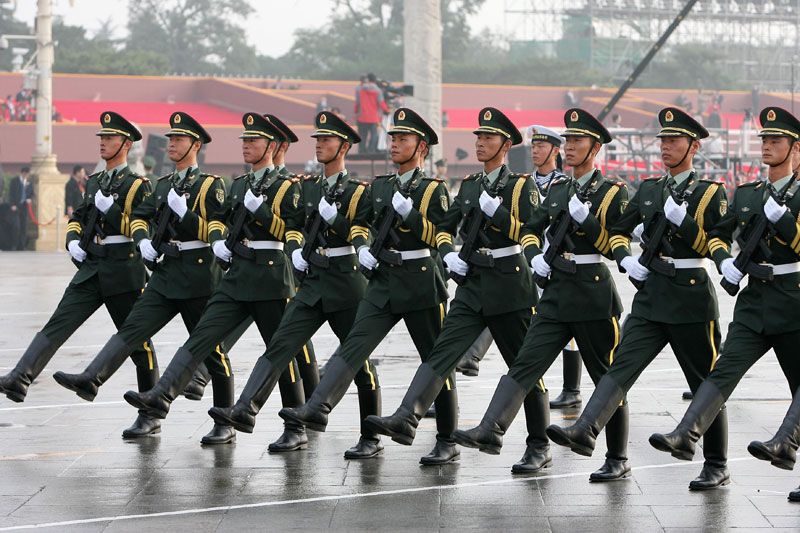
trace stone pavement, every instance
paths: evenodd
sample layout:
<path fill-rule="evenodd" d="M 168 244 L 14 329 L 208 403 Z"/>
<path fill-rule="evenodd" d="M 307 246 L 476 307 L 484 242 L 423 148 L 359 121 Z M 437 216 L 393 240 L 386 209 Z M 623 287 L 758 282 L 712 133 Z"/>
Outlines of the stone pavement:
<path fill-rule="evenodd" d="M 53 371 L 79 372 L 114 331 L 109 316 L 101 309 L 66 343 L 31 388 L 24 405 L 0 397 L 0 531 L 32 527 L 61 531 L 95 531 L 190 530 L 194 532 L 245 530 L 399 530 L 482 529 L 544 531 L 651 531 L 800 529 L 800 505 L 787 502 L 786 494 L 800 483 L 800 476 L 751 458 L 745 448 L 752 439 L 768 439 L 780 424 L 791 395 L 773 353 L 768 354 L 747 375 L 729 402 L 731 485 L 703 493 L 688 492 L 687 483 L 699 472 L 702 458 L 699 452 L 694 463 L 681 462 L 651 448 L 646 439 L 652 432 L 672 430 L 688 405 L 680 396 L 687 387 L 671 352 L 660 355 L 631 391 L 630 464 L 635 468 L 629 480 L 607 484 L 588 483 L 588 475 L 602 464 L 605 445 L 602 435 L 593 458 L 576 456 L 564 448 L 553 445 L 554 466 L 532 477 L 511 476 L 510 467 L 524 453 L 524 414 L 511 426 L 499 457 L 464 449 L 459 464 L 422 468 L 417 461 L 434 445 L 434 420 L 424 419 L 413 447 L 405 447 L 384 439 L 386 450 L 378 459 L 346 462 L 341 454 L 357 440 L 357 401 L 353 388 L 332 415 L 327 433 L 310 433 L 309 450 L 287 454 L 269 454 L 266 446 L 281 433 L 279 394 L 273 394 L 259 417 L 254 434 L 239 434 L 236 445 L 201 448 L 199 439 L 209 428 L 210 393 L 200 402 L 176 400 L 160 436 L 130 443 L 119 436 L 137 413 L 122 400 L 123 392 L 136 386 L 132 363 L 126 363 L 90 404 L 54 383 Z M 0 372 L 7 373 L 55 307 L 74 270 L 66 253 L 0 253 Z M 397 326 L 374 354 L 383 387 L 384 414 L 395 411 L 419 360 L 403 325 Z M 477 378 L 458 378 L 462 428 L 477 424 L 505 367 L 493 345 Z M 239 391 L 264 344 L 253 326 L 230 353 Z M 154 338 L 162 370 L 187 336 L 178 318 Z M 326 326 L 313 339 L 321 361 L 336 347 L 336 339 Z M 561 386 L 560 358 L 544 378 L 553 395 Z M 625 305 L 629 306 L 634 290 L 625 276 L 613 271 Z M 732 313 L 734 300 L 719 290 L 724 333 Z M 551 420 L 574 419 L 579 410 L 552 411 Z M 587 400 L 593 385 L 584 371 L 583 394 Z"/>

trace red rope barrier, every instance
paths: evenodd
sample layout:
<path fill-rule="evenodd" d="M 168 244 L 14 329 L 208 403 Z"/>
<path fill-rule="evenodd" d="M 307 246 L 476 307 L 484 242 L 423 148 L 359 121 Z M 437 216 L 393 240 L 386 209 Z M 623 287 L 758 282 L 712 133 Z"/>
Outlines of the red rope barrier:
<path fill-rule="evenodd" d="M 55 221 L 55 217 L 48 222 L 44 224 L 40 223 L 35 216 L 32 209 L 31 203 L 26 203 L 29 215 L 34 224 L 38 226 L 47 226 L 53 224 Z"/>

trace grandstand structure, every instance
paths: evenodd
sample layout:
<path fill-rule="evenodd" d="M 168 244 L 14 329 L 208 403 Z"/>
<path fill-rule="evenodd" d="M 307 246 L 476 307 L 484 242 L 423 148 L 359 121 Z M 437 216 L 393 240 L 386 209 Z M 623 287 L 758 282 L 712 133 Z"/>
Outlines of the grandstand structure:
<path fill-rule="evenodd" d="M 685 0 L 505 0 L 505 35 L 511 35 L 513 50 L 564 59 L 578 59 L 586 61 L 589 66 L 608 74 L 610 83 L 617 83 L 627 75 L 664 31 L 685 4 Z M 761 90 L 790 92 L 793 84 L 800 82 L 800 69 L 795 76 L 792 70 L 800 68 L 800 0 L 699 0 L 669 40 L 665 48 L 682 44 L 695 44 L 709 46 L 724 53 L 723 63 L 726 72 L 749 87 L 758 85 Z"/>

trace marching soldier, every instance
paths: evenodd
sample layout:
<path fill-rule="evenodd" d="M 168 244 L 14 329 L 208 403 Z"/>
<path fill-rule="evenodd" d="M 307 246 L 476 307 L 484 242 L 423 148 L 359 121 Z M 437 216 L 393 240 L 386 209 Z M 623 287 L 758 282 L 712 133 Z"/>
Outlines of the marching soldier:
<path fill-rule="evenodd" d="M 224 185 L 219 177 L 201 173 L 197 163 L 197 155 L 202 146 L 211 142 L 211 138 L 202 126 L 185 112 L 174 112 L 170 118 L 168 155 L 176 165 L 176 171 L 159 179 L 153 192 L 133 210 L 130 219 L 130 233 L 145 260 L 155 263 L 151 278 L 122 327 L 113 335 L 82 374 L 55 373 L 54 377 L 59 384 L 77 393 L 81 398 L 92 401 L 103 383 L 116 371 L 130 354 L 131 348 L 158 331 L 179 313 L 188 331 L 192 332 L 211 293 L 221 277 L 221 272 L 215 262 L 208 242 L 221 238 L 225 225 L 211 220 L 221 208 L 225 199 Z M 231 405 L 233 401 L 233 379 L 228 358 L 220 346 L 215 346 L 206 353 L 206 363 L 212 378 L 215 404 Z M 132 426 L 122 433 L 125 438 L 143 437 L 160 432 L 161 421 L 152 413 L 143 409 Z M 175 237 L 170 239 L 165 227 L 154 231 L 164 231 L 164 241 L 157 251 L 149 238 L 159 216 L 167 216 Z M 215 428 L 201 440 L 205 444 L 218 444 L 232 441 L 236 437 L 232 428 Z M 162 252 L 163 260 L 157 262 Z"/>
<path fill-rule="evenodd" d="M 751 454 L 781 468 L 793 469 L 800 432 L 797 426 L 800 415 L 800 362 L 796 354 L 800 338 L 800 325 L 796 318 L 800 308 L 800 226 L 797 219 L 800 214 L 800 183 L 792 169 L 794 165 L 793 156 L 800 151 L 800 121 L 784 109 L 769 106 L 760 113 L 763 163 L 769 166 L 767 182 L 758 181 L 740 185 L 735 191 L 732 203 L 708 237 L 709 252 L 723 275 L 725 289 L 734 294 L 746 273 L 749 277 L 747 285 L 738 295 L 721 356 L 711 372 L 695 392 L 692 402 L 675 430 L 667 434 L 654 433 L 650 438 L 651 445 L 679 459 L 692 460 L 696 442 L 715 423 L 725 402 L 747 370 L 771 348 L 775 352 L 789 384 L 793 400 L 783 423 L 773 438 L 765 442 L 754 441 L 748 448 Z M 738 227 L 743 232 L 748 244 L 735 260 L 730 253 L 732 235 Z M 742 265 L 739 261 L 745 251 L 750 255 L 748 265 Z M 764 218 L 769 223 L 766 231 L 759 231 Z"/>
<path fill-rule="evenodd" d="M 547 281 L 523 345 L 507 375 L 502 377 L 480 425 L 470 430 L 457 430 L 454 437 L 458 443 L 490 453 L 499 453 L 504 435 L 527 395 L 541 386 L 541 379 L 567 341 L 575 339 L 592 380 L 597 383 L 612 361 L 619 339 L 618 319 L 622 306 L 612 278 L 601 257 L 610 255 L 609 228 L 619 219 L 628 200 L 625 184 L 606 179 L 593 163 L 601 146 L 611 141 L 611 135 L 595 117 L 582 109 L 570 109 L 565 113 L 566 161 L 574 170 L 574 178 L 563 178 L 550 184 L 544 206 L 535 212 L 523 230 L 522 242 L 535 274 Z M 608 452 L 604 466 L 590 476 L 593 481 L 609 481 L 627 477 L 630 472 L 627 462 L 627 404 L 622 403 L 610 423 L 607 432 Z M 555 250 L 557 257 L 546 262 L 538 237 L 550 226 L 548 247 Z M 567 251 L 565 242 L 554 241 L 553 233 L 568 227 L 574 249 Z M 526 410 L 526 419 L 544 420 L 548 417 L 547 409 L 537 403 L 538 411 Z M 572 303 L 581 300 L 580 307 Z"/>
<path fill-rule="evenodd" d="M 68 286 L 57 308 L 45 326 L 35 337 L 13 370 L 0 378 L 0 391 L 13 401 L 23 402 L 30 384 L 42 371 L 57 350 L 101 305 L 105 305 L 116 327 L 121 327 L 145 285 L 145 271 L 140 255 L 131 238 L 131 213 L 151 194 L 152 186 L 149 180 L 133 173 L 126 163 L 127 155 L 132 143 L 141 139 L 140 131 L 119 114 L 107 110 L 100 116 L 100 156 L 106 161 L 106 170 L 89 177 L 82 202 L 69 220 L 66 237 L 67 249 L 79 269 Z M 136 364 L 138 390 L 149 390 L 158 379 L 158 370 L 151 341 L 145 337 L 134 345 L 128 353 Z"/>
<path fill-rule="evenodd" d="M 520 246 L 522 227 L 538 206 L 538 193 L 531 176 L 511 173 L 503 162 L 508 149 L 523 141 L 519 131 L 507 117 L 495 108 L 487 107 L 479 113 L 479 127 L 475 130 L 477 159 L 484 164 L 484 171 L 465 177 L 458 194 L 443 220 L 436 228 L 436 242 L 445 262 L 461 281 L 441 331 L 427 361 L 420 365 L 398 410 L 390 417 L 368 417 L 367 421 L 380 433 L 389 436 L 398 443 L 410 445 L 413 441 L 419 421 L 443 387 L 466 350 L 476 339 L 484 328 L 488 327 L 506 363 L 511 366 L 524 338 L 537 297 L 532 285 L 531 275 Z M 526 413 L 543 413 L 543 418 L 528 416 L 528 445 L 522 460 L 511 469 L 516 473 L 536 471 L 550 465 L 549 443 L 544 432 L 549 415 L 547 393 L 541 383 L 526 399 Z M 477 243 L 467 262 L 453 249 L 452 236 L 463 219 L 462 232 L 476 223 L 484 231 L 485 241 Z"/>
<path fill-rule="evenodd" d="M 279 413 L 284 419 L 298 422 L 312 429 L 324 431 L 330 412 L 340 401 L 353 379 L 355 373 L 395 324 L 403 319 L 422 360 L 427 360 L 441 327 L 448 293 L 441 265 L 431 252 L 437 241 L 437 225 L 443 221 L 450 203 L 446 185 L 442 180 L 426 176 L 422 169 L 422 160 L 427 148 L 438 143 L 438 136 L 417 113 L 406 107 L 395 110 L 390 136 L 392 160 L 398 167 L 396 174 L 375 177 L 372 186 L 373 239 L 385 238 L 382 250 L 376 250 L 363 244 L 358 251 L 360 264 L 372 275 L 364 298 L 360 303 L 353 328 L 342 345 L 339 357 L 332 359 L 317 390 L 305 406 L 298 409 L 284 409 Z M 436 397 L 435 415 L 437 423 L 436 446 L 419 461 L 425 465 L 446 464 L 457 460 L 461 454 L 452 440 L 452 432 L 457 427 L 458 407 L 454 376 L 451 369 L 445 385 Z M 363 423 L 362 434 L 373 429 Z M 388 234 L 382 236 L 382 228 L 391 228 Z M 391 239 L 391 232 L 395 232 L 396 239 Z M 379 416 L 378 412 L 369 415 Z"/>
<path fill-rule="evenodd" d="M 708 234 L 717 224 L 727 208 L 727 194 L 723 185 L 712 180 L 700 179 L 692 166 L 692 158 L 700 147 L 700 140 L 708 136 L 706 129 L 689 115 L 676 108 L 665 108 L 659 113 L 662 160 L 668 169 L 667 175 L 645 180 L 609 233 L 611 250 L 621 269 L 642 285 L 634 297 L 631 312 L 624 325 L 623 340 L 606 375 L 601 380 L 575 425 L 564 428 L 555 425 L 548 427 L 548 434 L 554 442 L 569 447 L 576 453 L 591 456 L 595 439 L 640 374 L 668 343 L 672 347 L 692 391 L 696 391 L 716 363 L 720 334 L 718 320 L 719 315 L 716 294 L 705 269 L 709 243 Z M 705 463 L 700 475 L 688 485 L 693 490 L 711 489 L 729 483 L 730 476 L 726 466 L 727 446 L 727 410 L 721 409 L 704 439 Z M 658 270 L 652 271 L 630 252 L 631 233 L 639 223 L 643 223 L 646 247 L 661 247 L 661 255 L 654 260 L 670 263 L 674 269 L 671 274 Z M 664 234 L 672 250 L 664 250 L 662 236 L 656 233 L 661 217 L 666 217 L 673 229 Z"/>

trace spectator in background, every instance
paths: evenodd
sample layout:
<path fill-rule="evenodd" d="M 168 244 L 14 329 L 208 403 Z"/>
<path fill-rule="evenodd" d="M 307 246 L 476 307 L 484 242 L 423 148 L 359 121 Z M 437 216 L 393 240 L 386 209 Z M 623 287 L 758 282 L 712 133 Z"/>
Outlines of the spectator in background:
<path fill-rule="evenodd" d="M 612 117 L 612 122 L 610 126 L 612 128 L 622 128 L 621 115 L 617 113 L 615 113 Z"/>
<path fill-rule="evenodd" d="M 719 106 L 716 104 L 714 104 L 711 112 L 708 117 L 708 121 L 707 126 L 709 128 L 722 128 L 722 118 L 719 110 Z"/>
<path fill-rule="evenodd" d="M 23 166 L 20 175 L 11 180 L 9 191 L 9 201 L 12 213 L 11 220 L 11 224 L 12 250 L 25 250 L 27 246 L 27 222 L 29 215 L 28 204 L 30 204 L 34 194 L 33 188 L 30 178 L 30 169 Z"/>
<path fill-rule="evenodd" d="M 449 115 L 447 110 L 442 110 L 442 114 L 441 123 L 442 128 L 446 128 L 448 127 L 450 122 Z"/>
<path fill-rule="evenodd" d="M 579 107 L 579 104 L 575 96 L 572 88 L 569 88 L 565 94 L 565 107 L 569 109 L 570 108 Z"/>
<path fill-rule="evenodd" d="M 80 164 L 73 167 L 71 176 L 65 187 L 65 216 L 71 217 L 82 201 L 85 192 L 86 174 L 85 170 Z"/>
<path fill-rule="evenodd" d="M 381 113 L 388 113 L 389 109 L 385 102 L 383 93 L 377 85 L 377 79 L 374 73 L 370 73 L 366 76 L 362 76 L 361 81 L 356 90 L 356 95 L 354 107 L 358 133 L 362 140 L 358 147 L 361 154 L 363 146 L 366 152 L 371 153 L 377 151 L 378 137 L 378 125 L 381 119 Z"/>
<path fill-rule="evenodd" d="M 330 108 L 327 101 L 327 96 L 323 95 L 320 100 L 317 104 L 316 108 L 316 112 L 317 114 L 324 111 L 328 111 Z"/>
<path fill-rule="evenodd" d="M 682 91 L 679 95 L 676 100 L 676 106 L 682 108 L 687 108 L 687 109 L 692 105 L 689 101 L 685 91 Z"/>
<path fill-rule="evenodd" d="M 14 102 L 12 95 L 9 94 L 6 98 L 5 103 L 4 101 L 5 107 L 5 111 L 7 115 L 7 121 L 16 121 L 16 110 Z"/>
<path fill-rule="evenodd" d="M 142 158 L 142 163 L 144 170 L 145 176 L 152 181 L 156 180 L 159 177 L 154 174 L 154 168 L 156 164 L 156 161 L 154 157 L 147 155 Z"/>

